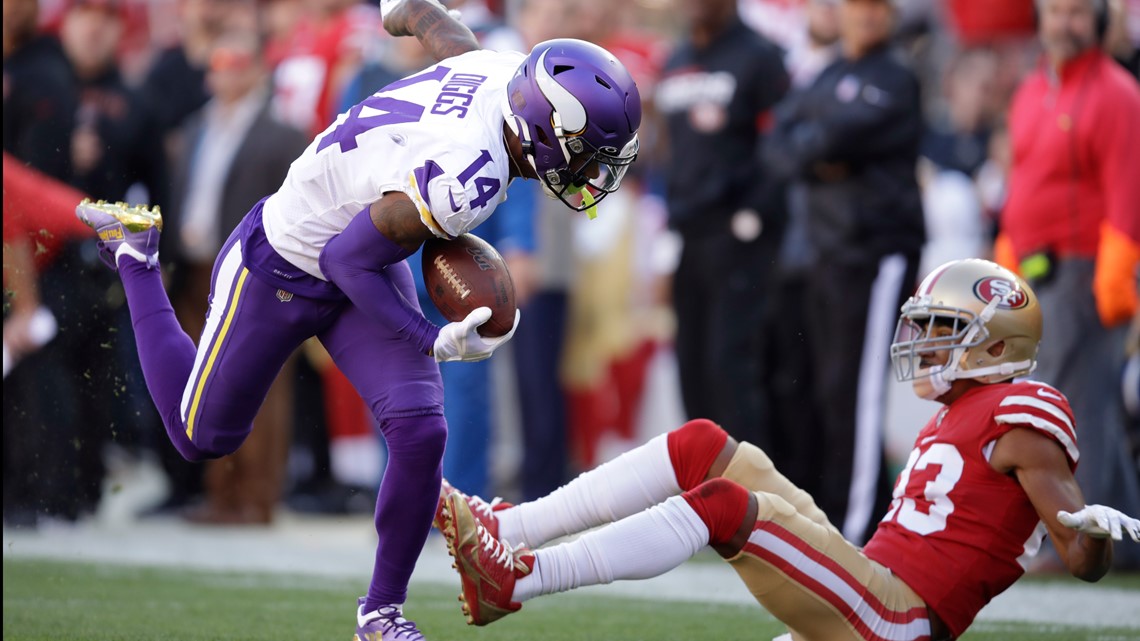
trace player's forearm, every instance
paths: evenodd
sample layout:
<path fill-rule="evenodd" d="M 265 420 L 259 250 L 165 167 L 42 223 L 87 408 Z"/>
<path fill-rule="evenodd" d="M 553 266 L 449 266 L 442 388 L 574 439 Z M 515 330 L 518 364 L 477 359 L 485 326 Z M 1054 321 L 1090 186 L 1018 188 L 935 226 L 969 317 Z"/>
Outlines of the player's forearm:
<path fill-rule="evenodd" d="M 1070 541 L 1064 560 L 1068 569 L 1073 576 L 1084 581 L 1093 582 L 1098 581 L 1107 573 L 1111 566 L 1113 555 L 1112 539 L 1094 537 L 1084 533 L 1079 533 Z"/>
<path fill-rule="evenodd" d="M 386 30 L 393 35 L 414 35 L 433 58 L 438 61 L 481 48 L 471 30 L 450 15 L 439 3 L 432 0 L 397 0 L 382 3 L 383 19 Z"/>
<path fill-rule="evenodd" d="M 340 288 L 357 308 L 414 344 L 421 353 L 429 354 L 439 331 L 401 292 L 387 271 L 387 267 L 406 259 L 413 252 L 394 243 L 375 227 L 367 209 L 354 218 L 342 233 L 331 239 L 322 251 L 319 258 L 320 267 L 325 276 Z"/>

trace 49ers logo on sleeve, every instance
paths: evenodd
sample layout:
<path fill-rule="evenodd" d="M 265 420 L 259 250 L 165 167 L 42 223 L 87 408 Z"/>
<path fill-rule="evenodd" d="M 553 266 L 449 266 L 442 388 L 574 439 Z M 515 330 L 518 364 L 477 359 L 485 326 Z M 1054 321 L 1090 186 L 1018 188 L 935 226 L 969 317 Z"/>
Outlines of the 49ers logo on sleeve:
<path fill-rule="evenodd" d="M 1028 296 L 1018 285 L 1007 279 L 991 276 L 977 281 L 974 286 L 974 293 L 982 301 L 988 303 L 997 297 L 1000 301 L 997 307 L 1007 309 L 1019 309 L 1025 307 L 1028 303 Z"/>

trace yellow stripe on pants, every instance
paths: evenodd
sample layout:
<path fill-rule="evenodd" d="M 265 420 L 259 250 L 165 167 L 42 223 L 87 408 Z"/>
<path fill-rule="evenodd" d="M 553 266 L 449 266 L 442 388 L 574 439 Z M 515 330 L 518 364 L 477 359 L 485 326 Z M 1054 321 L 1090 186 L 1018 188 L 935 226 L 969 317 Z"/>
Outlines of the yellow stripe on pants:
<path fill-rule="evenodd" d="M 192 440 L 198 408 L 205 385 L 222 345 L 225 340 L 237 307 L 244 283 L 248 275 L 248 269 L 243 267 L 233 294 L 230 300 L 228 309 L 225 319 L 209 356 L 204 366 L 196 388 L 187 421 L 186 434 Z"/>

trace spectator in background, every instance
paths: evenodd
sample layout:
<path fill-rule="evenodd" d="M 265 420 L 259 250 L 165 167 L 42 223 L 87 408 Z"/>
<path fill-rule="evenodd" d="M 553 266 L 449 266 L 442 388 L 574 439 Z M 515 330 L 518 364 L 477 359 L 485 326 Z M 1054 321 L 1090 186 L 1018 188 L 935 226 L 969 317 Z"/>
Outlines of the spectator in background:
<path fill-rule="evenodd" d="M 802 47 L 807 39 L 808 34 L 805 28 L 808 20 L 806 7 L 811 0 L 738 0 L 738 10 L 742 20 L 745 24 L 788 53 Z"/>
<path fill-rule="evenodd" d="M 344 88 L 359 69 L 367 43 L 382 29 L 378 7 L 353 0 L 303 0 L 302 13 L 285 42 L 278 42 L 278 50 L 272 54 L 280 60 L 273 72 L 274 96 L 274 110 L 283 121 L 314 136 L 320 134 L 336 117 Z"/>
<path fill-rule="evenodd" d="M 765 355 L 762 378 L 770 403 L 771 430 L 768 450 L 792 482 L 814 495 L 819 495 L 818 455 L 814 443 L 820 432 L 820 410 L 813 396 L 815 375 L 812 370 L 812 353 L 808 319 L 813 312 L 806 297 L 808 279 L 814 260 L 815 251 L 808 238 L 808 184 L 805 178 L 797 177 L 787 186 L 788 220 L 781 243 L 772 289 L 772 296 L 761 331 Z M 812 84 L 819 73 L 839 57 L 838 0 L 810 0 L 806 5 L 806 36 L 785 58 L 794 92 L 803 91 Z"/>
<path fill-rule="evenodd" d="M 223 242 L 257 201 L 282 185 L 290 163 L 309 144 L 306 134 L 278 122 L 269 112 L 268 72 L 261 56 L 261 44 L 255 32 L 245 30 L 225 32 L 217 39 L 210 56 L 206 81 L 213 98 L 188 121 L 183 135 L 190 143 L 175 175 L 176 205 L 168 209 L 165 254 L 179 263 L 173 301 L 181 324 L 191 336 L 200 336 L 205 322 L 214 259 Z M 191 520 L 209 523 L 270 523 L 282 490 L 292 422 L 293 360 L 289 360 L 279 373 L 255 419 L 252 433 L 234 454 L 207 462 L 205 474 L 205 503 L 186 513 Z"/>
<path fill-rule="evenodd" d="M 1000 262 L 1018 268 L 1038 293 L 1045 311 L 1045 334 L 1035 377 L 1069 391 L 1076 419 L 1082 426 L 1082 463 L 1076 475 L 1091 501 L 1110 501 L 1131 512 L 1140 509 L 1137 466 L 1129 459 L 1116 382 L 1123 360 L 1126 325 L 1137 308 L 1136 268 L 1140 261 L 1140 182 L 1136 178 L 1140 160 L 1140 93 L 1136 82 L 1099 47 L 1107 25 L 1107 9 L 1105 0 L 1039 0 L 1039 35 L 1045 53 L 1042 66 L 1024 80 L 1008 112 L 1013 154 L 1008 200 L 1001 218 L 1001 238 L 995 252 Z M 1140 569 L 1140 549 L 1125 546 L 1118 553 L 1118 565 Z"/>
<path fill-rule="evenodd" d="M 821 508 L 857 544 L 867 540 L 874 515 L 885 511 L 890 492 L 883 457 L 884 392 L 888 371 L 887 349 L 894 329 L 895 312 L 913 288 L 925 232 L 915 169 L 922 126 L 918 79 L 889 45 L 896 11 L 887 0 L 845 0 L 839 8 L 842 57 L 822 72 L 810 87 L 781 104 L 765 151 L 766 167 L 785 178 L 806 180 L 809 241 L 818 253 L 805 284 L 815 379 L 815 403 L 821 410 L 822 432 L 813 441 L 818 453 Z"/>
<path fill-rule="evenodd" d="M 1140 4 L 1134 0 L 1108 0 L 1110 11 L 1110 19 L 1104 43 L 1106 50 L 1135 78 L 1140 79 Z"/>
<path fill-rule="evenodd" d="M 127 87 L 121 76 L 115 56 L 124 27 L 120 0 L 74 0 L 63 18 L 60 33 L 62 45 L 78 84 L 79 104 L 69 145 L 72 168 L 71 184 L 95 198 L 116 201 L 125 200 L 132 185 L 142 183 L 148 195 L 140 200 L 164 207 L 168 204 L 165 159 L 158 125 L 142 95 Z"/>
<path fill-rule="evenodd" d="M 993 238 L 991 220 L 985 212 L 979 189 L 974 180 L 989 158 L 993 121 L 998 108 L 994 101 L 997 57 L 983 48 L 963 52 L 952 58 L 945 71 L 934 121 L 922 140 L 920 173 L 928 238 L 920 265 L 920 273 L 928 273 L 938 266 L 952 260 L 986 255 Z"/>
<path fill-rule="evenodd" d="M 820 72 L 838 57 L 838 0 L 808 0 L 805 7 L 805 16 L 806 22 L 804 30 L 805 38 L 796 41 L 799 45 L 789 48 L 785 58 L 785 63 L 794 88 L 803 88 L 809 86 Z"/>
<path fill-rule="evenodd" d="M 230 24 L 241 19 L 241 13 L 251 14 L 253 7 L 249 0 L 177 0 L 182 33 L 181 42 L 160 52 L 143 82 L 143 90 L 150 102 L 162 132 L 169 132 L 181 126 L 187 117 L 202 107 L 209 98 L 205 77 L 210 54 L 216 40 Z"/>
<path fill-rule="evenodd" d="M 70 136 L 76 111 L 77 94 L 68 64 L 55 37 L 37 34 L 38 0 L 3 0 L 3 149 L 28 165 L 54 178 L 67 181 L 71 174 L 71 156 L 63 151 L 70 148 Z"/>
<path fill-rule="evenodd" d="M 956 171 L 972 177 L 987 159 L 989 139 L 996 111 L 994 82 L 997 74 L 997 59 L 993 53 L 985 49 L 962 51 L 951 59 L 942 76 L 942 91 L 937 101 L 933 121 L 922 142 L 921 155 L 935 163 L 941 170 Z"/>
<path fill-rule="evenodd" d="M 671 152 L 666 172 L 669 223 L 683 238 L 682 256 L 674 277 L 673 302 L 678 324 L 676 344 L 684 405 L 689 416 L 705 416 L 719 423 L 736 438 L 767 445 L 757 372 L 760 356 L 754 330 L 761 320 L 768 291 L 766 283 L 780 240 L 784 206 L 782 193 L 776 193 L 759 163 L 757 147 L 771 121 L 771 109 L 789 87 L 779 49 L 741 23 L 734 0 L 687 0 L 680 4 L 689 29 L 665 66 L 655 94 L 655 105 L 665 121 Z"/>

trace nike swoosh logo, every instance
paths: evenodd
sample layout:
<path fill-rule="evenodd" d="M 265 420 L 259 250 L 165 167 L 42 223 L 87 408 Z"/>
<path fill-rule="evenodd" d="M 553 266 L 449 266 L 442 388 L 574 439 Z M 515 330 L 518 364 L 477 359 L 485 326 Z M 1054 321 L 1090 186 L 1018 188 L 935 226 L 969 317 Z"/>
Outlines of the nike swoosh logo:
<path fill-rule="evenodd" d="M 1038 388 L 1036 392 L 1038 396 L 1054 399 L 1058 401 L 1063 401 L 1064 399 L 1060 396 L 1052 393 L 1048 391 L 1043 388 Z"/>
<path fill-rule="evenodd" d="M 449 199 L 451 208 L 454 213 L 458 213 L 462 208 L 456 204 L 454 199 L 454 195 L 449 189 Z"/>
<path fill-rule="evenodd" d="M 366 615 L 361 612 L 362 608 L 358 608 L 357 620 L 358 626 L 362 628 L 374 620 L 378 619 L 379 617 L 375 610 Z"/>

